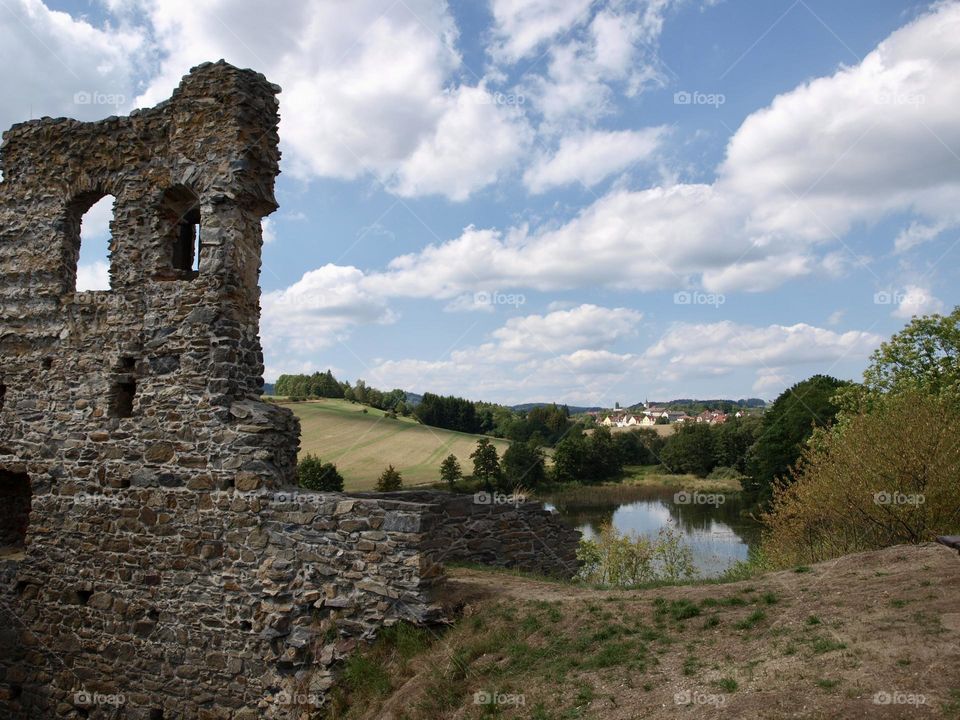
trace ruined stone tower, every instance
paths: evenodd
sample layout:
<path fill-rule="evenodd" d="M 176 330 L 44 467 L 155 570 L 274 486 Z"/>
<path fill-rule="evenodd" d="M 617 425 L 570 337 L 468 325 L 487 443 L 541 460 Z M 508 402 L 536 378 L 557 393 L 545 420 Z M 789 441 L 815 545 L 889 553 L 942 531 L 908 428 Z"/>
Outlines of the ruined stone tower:
<path fill-rule="evenodd" d="M 426 622 L 438 613 L 435 597 L 443 558 L 570 573 L 578 534 L 535 505 L 501 506 L 433 493 L 355 496 L 302 492 L 292 488 L 300 426 L 289 409 L 259 401 L 263 367 L 258 334 L 261 219 L 276 208 L 272 185 L 279 170 L 277 88 L 255 72 L 220 62 L 194 68 L 169 100 L 153 108 L 92 123 L 46 118 L 16 125 L 2 136 L 0 196 L 0 718 L 131 718 L 136 720 L 306 718 L 314 714 L 334 680 L 333 667 L 359 638 L 368 638 L 386 622 Z M 110 291 L 76 292 L 81 215 L 108 193 L 116 198 L 110 236 Z"/>
<path fill-rule="evenodd" d="M 259 75 L 220 64 L 202 66 L 186 77 L 171 99 L 155 108 L 93 123 L 51 118 L 19 124 L 4 134 L 0 191 L 0 386 L 2 390 L 0 461 L 3 471 L 106 487 L 166 487 L 225 488 L 237 481 L 248 490 L 261 485 L 278 487 L 290 482 L 298 441 L 298 427 L 290 411 L 258 402 L 263 366 L 258 336 L 261 218 L 277 208 L 272 189 L 278 169 L 276 88 Z M 110 244 L 110 291 L 75 292 L 81 215 L 107 193 L 116 197 Z"/>

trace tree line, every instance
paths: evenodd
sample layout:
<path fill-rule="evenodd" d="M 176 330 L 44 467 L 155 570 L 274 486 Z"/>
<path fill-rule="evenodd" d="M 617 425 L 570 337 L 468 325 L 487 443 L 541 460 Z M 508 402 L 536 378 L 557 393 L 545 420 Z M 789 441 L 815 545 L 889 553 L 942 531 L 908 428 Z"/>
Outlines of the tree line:
<path fill-rule="evenodd" d="M 332 398 L 345 399 L 397 414 L 409 415 L 410 409 L 406 401 L 407 393 L 400 389 L 384 391 L 367 386 L 363 379 L 358 379 L 353 386 L 347 381 L 338 381 L 329 369 L 325 373 L 317 372 L 310 375 L 302 374 L 286 374 L 279 376 L 274 386 L 275 395 L 288 397 L 295 402 L 311 398 Z"/>
<path fill-rule="evenodd" d="M 531 442 L 540 446 L 552 446 L 567 433 L 572 424 L 568 406 L 552 404 L 519 411 L 500 405 L 473 401 L 458 397 L 425 393 L 412 414 L 423 424 L 456 431 L 489 435 L 521 443 Z"/>

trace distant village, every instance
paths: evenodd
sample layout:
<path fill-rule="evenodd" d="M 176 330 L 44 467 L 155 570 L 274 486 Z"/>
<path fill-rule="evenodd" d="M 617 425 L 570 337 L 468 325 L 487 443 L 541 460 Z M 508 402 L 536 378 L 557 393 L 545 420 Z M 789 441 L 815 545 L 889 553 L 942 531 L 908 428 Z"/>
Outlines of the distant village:
<path fill-rule="evenodd" d="M 731 413 L 727 413 L 717 410 L 706 410 L 694 416 L 682 411 L 671 410 L 667 408 L 653 405 L 645 405 L 642 410 L 628 411 L 619 409 L 588 412 L 597 419 L 598 424 L 608 427 L 626 428 L 631 427 L 651 427 L 657 425 L 692 423 L 704 423 L 712 425 L 724 424 L 729 418 L 741 418 L 745 413 L 744 409 Z"/>

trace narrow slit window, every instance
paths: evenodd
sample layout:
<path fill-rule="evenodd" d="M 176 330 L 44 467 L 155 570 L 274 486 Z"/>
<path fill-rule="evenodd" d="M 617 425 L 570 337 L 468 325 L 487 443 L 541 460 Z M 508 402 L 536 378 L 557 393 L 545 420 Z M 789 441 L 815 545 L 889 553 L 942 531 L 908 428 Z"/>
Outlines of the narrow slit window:
<path fill-rule="evenodd" d="M 168 256 L 169 266 L 159 269 L 158 275 L 159 279 L 191 279 L 196 277 L 200 270 L 202 255 L 200 202 L 198 196 L 186 186 L 178 185 L 168 189 L 164 192 L 159 210 L 159 220 L 162 231 L 168 239 Z"/>
<path fill-rule="evenodd" d="M 200 214 L 198 209 L 194 208 L 187 213 L 179 222 L 173 256 L 173 265 L 175 270 L 187 272 L 199 272 L 200 256 Z"/>
<path fill-rule="evenodd" d="M 24 473 L 12 472 L 0 469 L 0 558 L 24 547 L 28 527 L 32 496 L 29 477 Z"/>
<path fill-rule="evenodd" d="M 136 382 L 132 379 L 124 379 L 116 382 L 112 385 L 109 401 L 109 413 L 111 417 L 120 418 L 130 418 L 133 414 L 133 406 L 136 389 Z"/>

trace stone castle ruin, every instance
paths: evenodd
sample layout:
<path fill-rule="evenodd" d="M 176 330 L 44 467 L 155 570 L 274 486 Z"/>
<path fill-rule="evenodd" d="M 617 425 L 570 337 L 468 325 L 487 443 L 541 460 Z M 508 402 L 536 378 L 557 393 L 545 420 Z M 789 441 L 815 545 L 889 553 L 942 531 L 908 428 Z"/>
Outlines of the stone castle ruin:
<path fill-rule="evenodd" d="M 424 492 L 350 496 L 296 491 L 294 478 L 300 426 L 289 409 L 260 401 L 263 361 L 258 334 L 261 219 L 278 208 L 272 189 L 279 170 L 277 86 L 251 71 L 220 62 L 193 68 L 170 99 L 153 108 L 92 123 L 46 118 L 16 125 L 5 133 L 0 154 L 0 612 L 0 716 L 19 718 L 310 718 L 334 681 L 337 661 L 385 623 L 433 621 L 441 615 L 442 561 L 465 560 L 569 575 L 575 568 L 577 534 L 535 503 L 519 505 L 476 504 L 471 498 Z M 81 216 L 105 194 L 116 197 L 110 244 L 110 291 L 75 291 Z"/>

